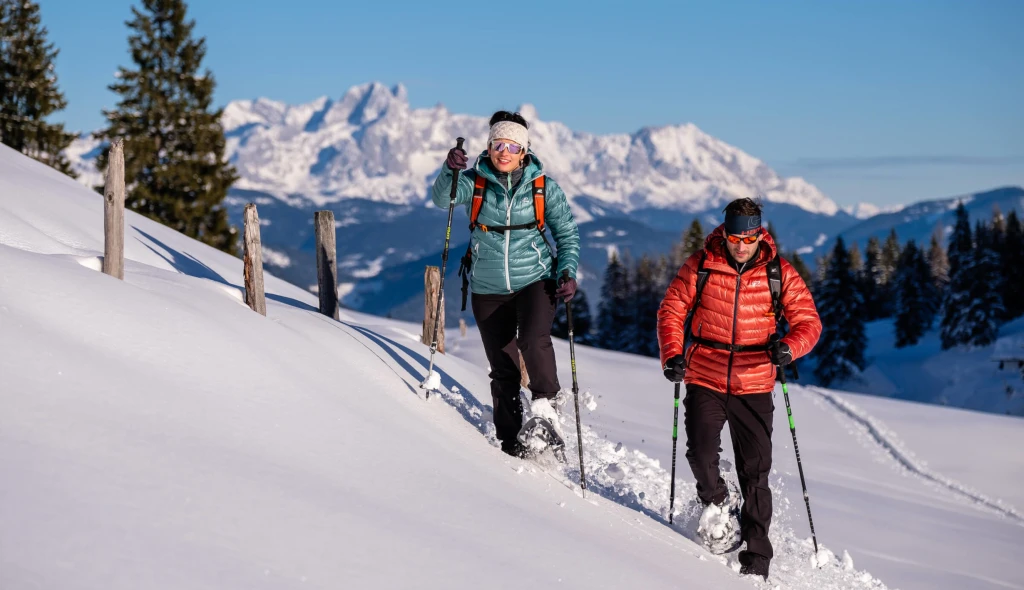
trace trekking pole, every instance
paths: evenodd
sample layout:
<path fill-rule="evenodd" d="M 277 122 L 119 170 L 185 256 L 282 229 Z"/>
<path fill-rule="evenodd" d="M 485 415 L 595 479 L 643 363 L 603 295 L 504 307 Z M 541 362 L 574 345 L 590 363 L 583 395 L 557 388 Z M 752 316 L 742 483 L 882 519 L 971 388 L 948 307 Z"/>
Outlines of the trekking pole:
<path fill-rule="evenodd" d="M 583 496 L 585 499 L 586 485 L 583 457 L 583 449 L 579 403 L 579 393 L 574 346 L 574 338 L 573 321 L 571 301 L 566 301 L 565 304 L 567 317 L 568 333 L 573 383 L 573 391 L 576 415 L 576 422 L 578 442 L 580 473 L 580 483 Z M 568 270 L 563 271 L 563 276 L 568 278 Z"/>
<path fill-rule="evenodd" d="M 681 384 L 676 382 L 674 392 L 674 413 L 672 443 L 672 455 L 671 474 L 670 495 L 669 520 L 670 526 L 673 521 L 673 515 L 675 491 L 675 478 L 677 450 L 678 426 L 678 419 Z"/>
<path fill-rule="evenodd" d="M 426 398 L 429 399 L 431 381 L 433 376 L 434 356 L 438 347 L 438 337 L 441 320 L 441 312 L 443 303 L 445 274 L 449 247 L 453 214 L 457 196 L 460 170 L 455 168 L 452 172 L 452 180 L 448 212 L 446 232 L 440 273 L 439 290 L 437 301 L 437 306 L 434 318 L 434 327 L 430 350 L 431 355 L 428 372 L 424 382 L 420 383 L 421 388 L 426 389 Z M 463 149 L 464 138 L 458 136 L 457 140 L 456 149 Z"/>
<path fill-rule="evenodd" d="M 808 493 L 797 441 L 795 426 L 790 403 L 784 365 L 777 365 L 781 381 L 787 412 L 790 429 L 792 435 L 805 504 L 807 509 L 809 523 L 816 556 L 818 552 L 818 546 L 814 529 Z M 777 333 L 772 336 L 773 343 L 777 342 L 779 338 Z"/>

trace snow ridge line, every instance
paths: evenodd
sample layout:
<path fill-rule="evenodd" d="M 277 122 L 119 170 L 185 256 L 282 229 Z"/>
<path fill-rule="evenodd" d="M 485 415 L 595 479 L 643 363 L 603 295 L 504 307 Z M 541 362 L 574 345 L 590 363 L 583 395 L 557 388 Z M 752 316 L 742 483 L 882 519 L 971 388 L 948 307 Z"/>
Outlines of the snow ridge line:
<path fill-rule="evenodd" d="M 832 393 L 817 387 L 807 386 L 808 390 L 816 393 L 836 410 L 864 428 L 878 446 L 902 467 L 915 475 L 939 485 L 972 502 L 996 512 L 1024 526 L 1024 515 L 1000 500 L 993 500 L 957 482 L 930 470 L 915 460 L 896 438 L 885 433 L 886 429 L 879 421 Z"/>

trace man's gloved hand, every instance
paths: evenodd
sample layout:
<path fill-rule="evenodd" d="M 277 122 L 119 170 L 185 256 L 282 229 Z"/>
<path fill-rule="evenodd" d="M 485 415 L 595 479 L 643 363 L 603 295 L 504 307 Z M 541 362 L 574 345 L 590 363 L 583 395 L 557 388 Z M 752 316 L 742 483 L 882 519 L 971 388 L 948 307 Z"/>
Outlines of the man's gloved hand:
<path fill-rule="evenodd" d="M 446 161 L 446 165 L 452 170 L 464 170 L 467 168 L 468 162 L 467 156 L 465 151 L 459 148 L 451 148 L 448 153 Z"/>
<path fill-rule="evenodd" d="M 572 300 L 577 289 L 577 284 L 576 279 L 569 277 L 563 277 L 559 279 L 558 285 L 559 285 L 554 294 L 556 298 L 562 298 L 564 302 L 568 302 Z"/>
<path fill-rule="evenodd" d="M 787 343 L 779 341 L 775 341 L 769 349 L 770 356 L 773 364 L 783 366 L 790 364 L 793 360 L 792 351 Z"/>
<path fill-rule="evenodd" d="M 668 380 L 674 383 L 678 383 L 684 380 L 685 374 L 685 365 L 686 363 L 684 355 L 677 355 L 667 360 L 663 369 L 663 373 Z"/>

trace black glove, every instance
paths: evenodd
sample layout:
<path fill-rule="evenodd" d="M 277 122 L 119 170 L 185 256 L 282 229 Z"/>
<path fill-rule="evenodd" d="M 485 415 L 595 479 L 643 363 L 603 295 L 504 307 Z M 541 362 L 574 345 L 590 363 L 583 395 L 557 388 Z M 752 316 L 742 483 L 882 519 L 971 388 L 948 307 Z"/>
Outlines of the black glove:
<path fill-rule="evenodd" d="M 770 346 L 769 351 L 772 363 L 779 366 L 784 366 L 790 364 L 793 360 L 792 352 L 789 345 L 784 342 L 776 341 Z"/>
<path fill-rule="evenodd" d="M 459 148 L 451 148 L 448 153 L 446 161 L 446 165 L 452 170 L 466 170 L 468 162 L 467 156 L 465 151 Z"/>
<path fill-rule="evenodd" d="M 667 360 L 663 369 L 664 376 L 670 381 L 674 383 L 678 383 L 684 380 L 686 370 L 685 365 L 686 363 L 684 355 L 677 355 Z"/>

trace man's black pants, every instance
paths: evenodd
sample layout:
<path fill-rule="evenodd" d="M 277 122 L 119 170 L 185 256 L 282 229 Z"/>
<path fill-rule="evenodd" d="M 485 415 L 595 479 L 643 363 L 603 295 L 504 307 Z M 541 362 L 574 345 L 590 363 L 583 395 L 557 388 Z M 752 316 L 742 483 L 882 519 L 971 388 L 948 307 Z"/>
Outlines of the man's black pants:
<path fill-rule="evenodd" d="M 490 367 L 491 389 L 497 438 L 504 442 L 514 441 L 522 425 L 523 409 L 519 393 L 521 380 L 519 358 L 520 350 L 530 379 L 529 387 L 534 399 L 554 397 L 560 389 L 557 377 L 555 357 L 550 334 L 556 307 L 554 292 L 557 287 L 554 280 L 543 280 L 531 284 L 517 292 L 509 294 L 472 294 L 472 308 Z"/>
<path fill-rule="evenodd" d="M 751 556 L 743 553 L 759 555 L 769 560 L 774 556 L 768 533 L 772 512 L 772 498 L 768 480 L 772 462 L 772 444 L 771 439 L 774 404 L 771 392 L 740 395 L 727 395 L 698 385 L 688 384 L 683 404 L 685 412 L 684 425 L 687 438 L 686 456 L 696 481 L 698 496 L 703 503 L 721 503 L 727 497 L 727 489 L 719 469 L 719 461 L 722 427 L 728 422 L 735 455 L 735 462 L 743 503 L 740 520 L 742 537 L 747 543 L 746 550 L 739 555 L 742 564 Z"/>

